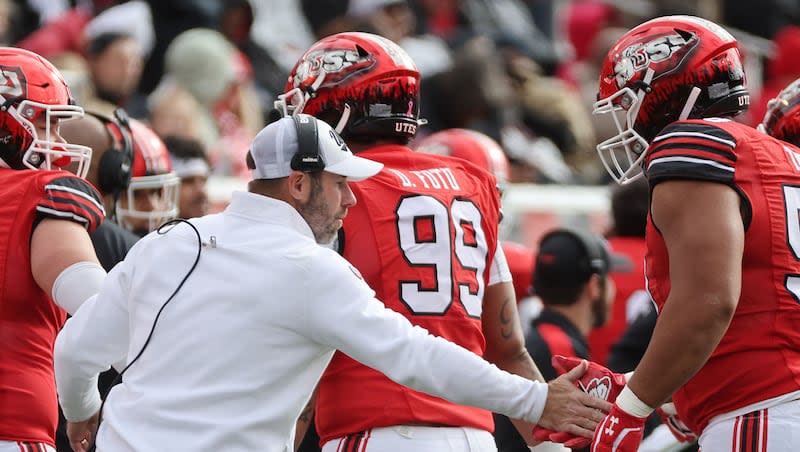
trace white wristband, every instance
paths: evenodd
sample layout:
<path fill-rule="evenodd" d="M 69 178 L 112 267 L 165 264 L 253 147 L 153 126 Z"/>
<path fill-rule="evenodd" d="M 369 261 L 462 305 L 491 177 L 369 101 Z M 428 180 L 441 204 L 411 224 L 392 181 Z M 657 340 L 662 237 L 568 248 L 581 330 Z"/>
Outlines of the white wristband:
<path fill-rule="evenodd" d="M 639 399 L 633 391 L 626 385 L 616 399 L 616 405 L 628 414 L 641 418 L 648 417 L 655 409 L 649 406 Z"/>

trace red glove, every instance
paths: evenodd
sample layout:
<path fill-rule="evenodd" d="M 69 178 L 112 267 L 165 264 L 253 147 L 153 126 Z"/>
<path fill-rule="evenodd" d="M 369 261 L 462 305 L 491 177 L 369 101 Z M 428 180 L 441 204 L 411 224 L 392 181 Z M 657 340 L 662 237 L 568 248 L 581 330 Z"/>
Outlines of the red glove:
<path fill-rule="evenodd" d="M 624 374 L 615 373 L 605 367 L 589 361 L 589 366 L 586 372 L 577 382 L 578 388 L 591 395 L 613 403 L 626 384 L 627 380 Z M 557 371 L 561 374 L 565 373 L 580 364 L 582 360 L 580 358 L 568 357 L 561 355 L 555 355 L 552 359 L 552 364 Z"/>
<path fill-rule="evenodd" d="M 591 395 L 607 401 L 613 402 L 627 383 L 627 377 L 623 374 L 615 373 L 596 363 L 590 362 L 587 371 L 576 383 L 578 388 Z M 536 426 L 533 430 L 533 435 L 537 440 L 561 443 L 566 447 L 575 449 L 586 447 L 591 443 L 589 439 L 562 432 L 557 432 Z M 552 365 L 560 375 L 567 372 L 580 364 L 583 359 L 555 354 L 552 359 Z"/>
<path fill-rule="evenodd" d="M 533 427 L 533 434 L 534 438 L 540 441 L 548 441 L 563 444 L 565 448 L 574 449 L 581 449 L 590 445 L 592 441 L 588 438 L 578 436 L 565 432 L 555 432 L 555 431 L 537 426 Z"/>
<path fill-rule="evenodd" d="M 636 452 L 643 438 L 644 426 L 646 417 L 638 417 L 630 414 L 621 409 L 616 403 L 603 421 L 598 426 L 591 443 L 591 452 Z"/>
<path fill-rule="evenodd" d="M 698 439 L 697 435 L 680 419 L 676 411 L 673 403 L 665 403 L 656 410 L 660 416 L 662 421 L 669 429 L 673 435 L 679 442 L 690 443 Z"/>

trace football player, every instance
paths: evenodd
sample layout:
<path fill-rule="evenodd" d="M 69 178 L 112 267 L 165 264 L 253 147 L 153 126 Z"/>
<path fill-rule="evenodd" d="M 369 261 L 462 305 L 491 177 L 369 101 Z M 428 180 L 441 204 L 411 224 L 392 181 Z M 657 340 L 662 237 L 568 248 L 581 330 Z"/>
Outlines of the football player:
<path fill-rule="evenodd" d="M 83 116 L 83 109 L 74 105 L 68 86 L 56 68 L 37 54 L 17 48 L 0 48 L 0 195 L 3 207 L 0 216 L 0 273 L 2 288 L 0 299 L 0 445 L 0 451 L 54 451 L 54 438 L 58 414 L 53 367 L 53 349 L 56 336 L 68 314 L 74 313 L 84 300 L 97 293 L 106 273 L 99 264 L 89 237 L 105 217 L 100 195 L 83 177 L 87 172 L 92 150 L 85 146 L 67 144 L 59 134 L 60 123 Z M 77 176 L 60 168 L 75 164 Z"/>
<path fill-rule="evenodd" d="M 159 227 L 163 223 L 177 217 L 179 204 L 180 180 L 172 170 L 167 147 L 154 131 L 138 120 L 130 119 L 130 126 L 134 147 L 133 169 L 130 183 L 116 205 L 116 219 L 121 226 L 140 236 L 143 236 Z"/>
<path fill-rule="evenodd" d="M 532 379 L 543 380 L 525 348 L 515 304 L 513 284 L 497 236 L 500 208 L 495 176 L 460 158 L 413 152 L 407 145 L 424 121 L 419 116 L 420 74 L 410 57 L 397 44 L 376 35 L 361 33 L 341 33 L 319 40 L 304 54 L 291 72 L 285 92 L 275 104 L 285 114 L 308 113 L 334 126 L 353 151 L 385 165 L 384 171 L 351 187 L 360 203 L 350 209 L 338 239 L 339 250 L 361 273 L 386 306 L 406 316 L 413 323 L 481 355 L 501 368 Z M 337 351 L 319 384 L 316 406 L 316 424 L 324 450 L 490 450 L 494 449 L 492 413 L 484 410 L 454 404 L 396 384 L 382 374 Z M 572 420 L 568 429 L 576 433 L 592 433 L 593 419 Z M 519 427 L 530 437 L 530 426 Z"/>
<path fill-rule="evenodd" d="M 600 74 L 598 100 L 593 113 L 614 118 L 619 134 L 597 145 L 607 171 L 621 184 L 645 175 L 651 188 L 651 202 L 646 234 L 646 284 L 660 314 L 650 344 L 629 382 L 621 391 L 611 412 L 596 430 L 591 446 L 593 451 L 636 451 L 641 438 L 644 419 L 671 396 L 678 414 L 690 430 L 699 434 L 701 450 L 787 452 L 797 450 L 800 425 L 800 303 L 800 180 L 799 149 L 730 119 L 749 106 L 741 55 L 736 41 L 722 26 L 688 15 L 656 18 L 630 30 L 609 50 Z"/>

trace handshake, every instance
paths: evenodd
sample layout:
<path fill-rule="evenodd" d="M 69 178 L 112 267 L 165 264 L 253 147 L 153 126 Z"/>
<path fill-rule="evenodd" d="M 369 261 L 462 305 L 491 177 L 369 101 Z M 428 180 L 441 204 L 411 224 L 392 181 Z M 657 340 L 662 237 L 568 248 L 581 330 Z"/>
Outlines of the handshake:
<path fill-rule="evenodd" d="M 534 438 L 540 441 L 550 441 L 563 444 L 569 448 L 582 448 L 592 445 L 591 452 L 636 452 L 642 439 L 645 421 L 652 408 L 645 406 L 626 386 L 629 375 L 615 373 L 604 367 L 595 363 L 589 363 L 588 367 L 574 383 L 580 389 L 589 395 L 614 404 L 594 431 L 593 439 L 589 439 L 583 432 L 556 431 L 540 424 L 532 430 Z M 682 442 L 690 442 L 698 438 L 679 418 L 672 403 L 666 403 L 656 410 L 675 437 Z M 551 363 L 560 374 L 574 373 L 576 368 L 583 367 L 584 360 L 556 355 Z"/>

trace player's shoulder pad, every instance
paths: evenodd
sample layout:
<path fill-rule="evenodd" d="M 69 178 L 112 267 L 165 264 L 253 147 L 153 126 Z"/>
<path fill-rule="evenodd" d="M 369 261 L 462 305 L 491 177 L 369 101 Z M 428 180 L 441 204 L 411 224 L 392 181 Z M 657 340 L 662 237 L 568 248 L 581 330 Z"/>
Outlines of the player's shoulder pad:
<path fill-rule="evenodd" d="M 54 177 L 45 177 L 41 179 L 41 185 L 42 196 L 37 205 L 37 213 L 42 216 L 50 218 L 62 219 L 76 222 L 84 226 L 92 233 L 105 219 L 105 211 L 100 194 L 89 182 L 76 176 L 67 174 L 60 174 Z"/>
<path fill-rule="evenodd" d="M 735 148 L 738 143 L 735 131 L 738 123 L 726 118 L 708 118 L 704 119 L 676 121 L 670 124 L 661 131 L 657 135 L 653 140 L 653 144 L 678 139 L 691 139 L 712 144 L 718 144 L 730 148 Z"/>
<path fill-rule="evenodd" d="M 703 180 L 728 184 L 733 181 L 738 158 L 737 147 L 740 141 L 738 135 L 741 131 L 728 119 L 712 119 L 710 120 L 697 120 L 677 121 L 664 128 L 652 141 L 648 149 L 645 164 L 645 171 L 652 186 L 666 179 Z"/>

